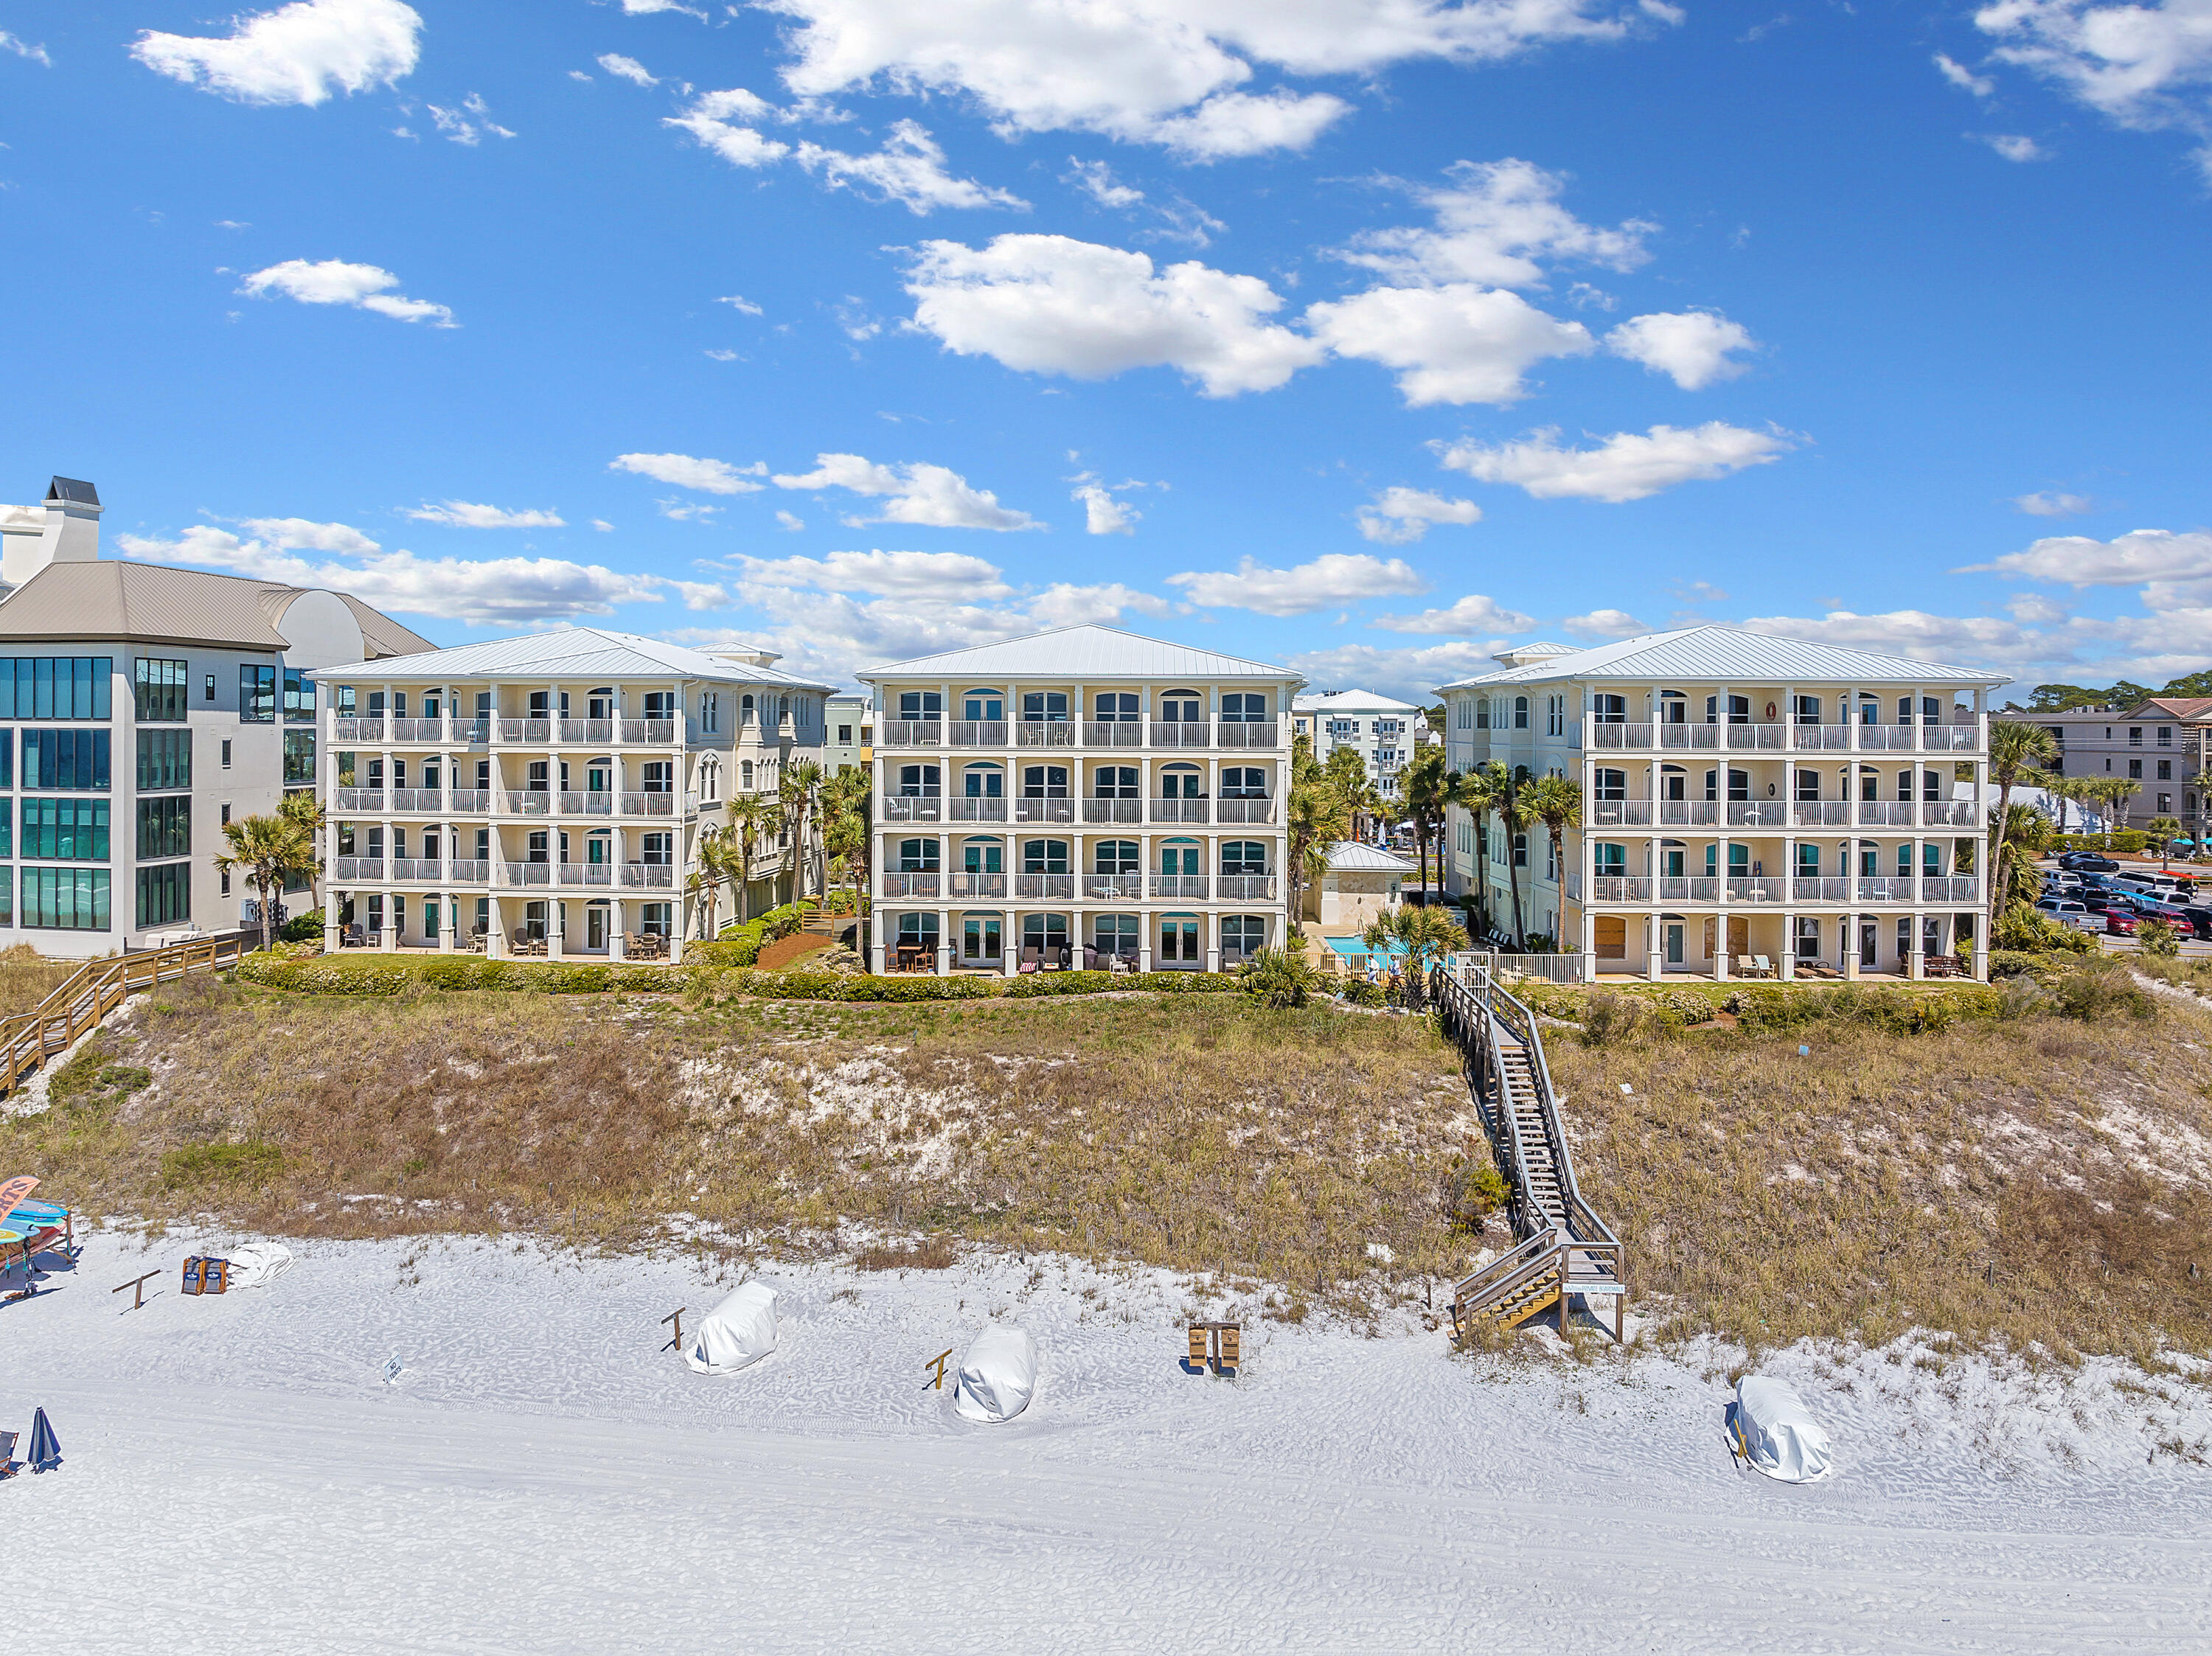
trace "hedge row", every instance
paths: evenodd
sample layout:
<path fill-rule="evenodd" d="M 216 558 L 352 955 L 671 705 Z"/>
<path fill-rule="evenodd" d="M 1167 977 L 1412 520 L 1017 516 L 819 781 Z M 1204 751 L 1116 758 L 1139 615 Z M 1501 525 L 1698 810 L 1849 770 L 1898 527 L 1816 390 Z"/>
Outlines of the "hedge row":
<path fill-rule="evenodd" d="M 683 965 L 515 961 L 465 955 L 437 958 L 315 955 L 295 956 L 259 951 L 243 957 L 237 974 L 247 981 L 298 992 L 393 997 L 413 986 L 454 991 L 506 991 L 552 993 L 666 992 L 696 987 L 726 995 L 791 999 L 896 1002 L 1024 998 L 1134 990 L 1185 994 L 1236 991 L 1242 982 L 1236 974 L 1167 972 L 1118 974 L 1081 971 L 1013 977 L 904 975 L 882 977 L 806 971 L 770 972 L 726 965 L 713 955 L 731 945 L 696 944 L 687 947 Z"/>

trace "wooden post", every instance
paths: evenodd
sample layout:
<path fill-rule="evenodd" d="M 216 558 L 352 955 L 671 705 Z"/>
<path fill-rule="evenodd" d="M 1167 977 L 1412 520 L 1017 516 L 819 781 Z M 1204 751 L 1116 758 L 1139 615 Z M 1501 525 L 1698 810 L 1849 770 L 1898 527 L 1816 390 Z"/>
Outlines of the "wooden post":
<path fill-rule="evenodd" d="M 934 1380 L 926 1384 L 925 1389 L 942 1389 L 947 1362 L 953 1351 L 949 1349 L 935 1357 L 926 1361 L 924 1368 L 934 1369 Z"/>
<path fill-rule="evenodd" d="M 681 1317 L 687 1307 L 678 1307 L 675 1312 L 659 1320 L 662 1325 L 674 1324 L 674 1333 L 670 1343 L 661 1350 L 680 1350 L 682 1344 Z"/>
<path fill-rule="evenodd" d="M 118 1286 L 110 1291 L 118 1294 L 127 1289 L 134 1289 L 134 1303 L 131 1309 L 135 1310 L 143 1307 L 143 1283 L 161 1273 L 158 1268 L 132 1281 Z"/>

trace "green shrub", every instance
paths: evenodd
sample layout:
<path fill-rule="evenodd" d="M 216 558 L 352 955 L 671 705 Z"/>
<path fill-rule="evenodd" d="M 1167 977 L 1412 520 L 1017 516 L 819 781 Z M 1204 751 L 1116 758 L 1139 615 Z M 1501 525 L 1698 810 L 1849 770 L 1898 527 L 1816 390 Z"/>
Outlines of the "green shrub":
<path fill-rule="evenodd" d="M 2046 986 L 2053 1003 L 2060 1013 L 2086 1022 L 2104 1022 L 2122 1015 L 2146 1022 L 2156 1016 L 2156 1002 L 2136 981 L 2124 962 L 2109 960 L 2067 973 Z"/>
<path fill-rule="evenodd" d="M 2142 852 L 2148 844 L 2148 836 L 2144 831 L 2136 829 L 2124 829 L 2109 835 L 2112 849 L 2119 852 L 2133 855 Z"/>
<path fill-rule="evenodd" d="M 742 929 L 734 935 L 727 931 L 716 941 L 687 944 L 684 952 L 685 962 L 726 969 L 744 969 L 754 966 L 763 943 L 760 930 L 757 925 Z"/>
<path fill-rule="evenodd" d="M 172 1188 L 205 1184 L 263 1185 L 282 1172 L 284 1158 L 280 1147 L 258 1139 L 235 1143 L 212 1143 L 186 1147 L 166 1153 L 161 1160 L 164 1182 Z"/>
<path fill-rule="evenodd" d="M 1340 998 L 1352 1004 L 1363 1007 L 1379 1007 L 1386 1004 L 1387 995 L 1382 985 L 1356 977 L 1347 980 L 1338 989 Z"/>
<path fill-rule="evenodd" d="M 2139 925 L 2136 936 L 2140 949 L 2144 955 L 2160 958 L 2173 958 L 2179 955 L 2181 934 L 2172 924 L 2160 918 L 2153 917 L 2144 920 Z"/>
<path fill-rule="evenodd" d="M 1062 972 L 1027 974 L 1006 981 L 1001 992 L 1003 996 L 1016 998 L 1103 992 L 1118 986 L 1116 979 L 1111 972 L 1079 969 Z"/>
<path fill-rule="evenodd" d="M 1486 1156 L 1464 1161 L 1455 1169 L 1456 1187 L 1452 1205 L 1453 1220 L 1468 1229 L 1480 1229 L 1488 1216 L 1505 1205 L 1510 1195 L 1510 1186 L 1492 1159 Z"/>
<path fill-rule="evenodd" d="M 775 941 L 794 934 L 799 930 L 806 915 L 801 906 L 797 904 L 787 904 L 770 910 L 761 918 L 762 937 L 766 941 Z"/>
<path fill-rule="evenodd" d="M 1589 994 L 1583 1008 L 1583 1024 L 1580 1038 L 1587 1046 L 1600 1047 L 1632 1036 L 1646 1021 L 1646 1009 L 1638 998 L 1606 991 L 1595 991 Z"/>
<path fill-rule="evenodd" d="M 319 941 L 325 934 L 325 914 L 321 907 L 312 907 L 287 919 L 276 934 L 281 941 L 292 943 Z"/>
<path fill-rule="evenodd" d="M 1668 991 L 1661 992 L 1656 998 L 1661 1004 L 1676 1015 L 1684 1026 L 1693 1026 L 1712 1021 L 1717 1014 L 1713 1001 L 1705 996 L 1690 992 Z"/>
<path fill-rule="evenodd" d="M 1302 954 L 1282 949 L 1264 948 L 1256 952 L 1237 974 L 1241 988 L 1272 1008 L 1282 1009 L 1305 1005 L 1310 995 L 1325 986 L 1326 975 Z"/>

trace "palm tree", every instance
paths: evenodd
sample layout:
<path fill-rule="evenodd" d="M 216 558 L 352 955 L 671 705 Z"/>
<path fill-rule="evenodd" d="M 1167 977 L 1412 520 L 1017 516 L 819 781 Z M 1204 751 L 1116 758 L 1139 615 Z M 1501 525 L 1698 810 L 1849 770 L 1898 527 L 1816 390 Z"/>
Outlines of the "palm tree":
<path fill-rule="evenodd" d="M 256 893 L 264 950 L 270 946 L 272 929 L 271 893 L 281 890 L 289 874 L 319 872 L 314 839 L 297 821 L 279 814 L 247 816 L 222 825 L 228 849 L 213 858 L 216 868 L 225 873 L 241 870 Z"/>
<path fill-rule="evenodd" d="M 2177 817 L 2163 815 L 2154 817 L 2146 826 L 2152 843 L 2157 846 L 2160 854 L 2162 870 L 2169 869 L 2169 850 L 2172 841 L 2181 834 L 2183 825 Z"/>
<path fill-rule="evenodd" d="M 735 840 L 732 870 L 737 890 L 739 925 L 749 922 L 750 870 L 763 830 L 774 814 L 774 808 L 765 798 L 757 794 L 744 794 L 731 799 L 726 808 L 727 825 L 726 830 Z"/>
<path fill-rule="evenodd" d="M 1469 947 L 1467 933 L 1437 908 L 1401 905 L 1384 910 L 1364 931 L 1362 940 L 1369 949 L 1381 955 L 1402 954 L 1404 992 L 1408 1007 L 1418 1011 L 1423 1004 L 1423 992 L 1431 968 L 1454 951 Z"/>
<path fill-rule="evenodd" d="M 1503 767 L 1493 762 L 1462 773 L 1455 773 L 1447 779 L 1451 803 L 1468 811 L 1479 828 L 1495 804 L 1498 778 L 1504 773 Z M 1484 926 L 1488 928 L 1486 866 L 1479 864 L 1476 880 L 1477 909 Z"/>
<path fill-rule="evenodd" d="M 1530 784 L 1525 792 L 1526 805 L 1535 820 L 1541 822 L 1547 830 L 1562 898 L 1565 894 L 1564 834 L 1570 829 L 1578 830 L 1581 825 L 1582 792 L 1578 783 L 1563 775 L 1548 775 Z M 1565 907 L 1563 900 L 1554 925 L 1555 932 L 1564 925 Z"/>
<path fill-rule="evenodd" d="M 2032 907 L 2039 885 L 2031 866 L 2035 858 L 2048 849 L 2054 829 L 2052 819 L 2038 807 L 2024 804 L 2008 805 L 2001 824 L 2001 842 L 2008 864 L 2018 858 L 2018 866 L 2008 867 L 2008 885 L 2020 887 L 2018 892 L 2002 887 L 1995 895 L 1993 912 L 2001 916 L 2017 906 Z"/>
<path fill-rule="evenodd" d="M 797 904 L 806 858 L 805 829 L 810 811 L 816 806 L 823 776 L 822 767 L 811 760 L 785 767 L 779 779 L 776 802 L 781 827 L 788 837 L 791 854 L 791 883 L 789 901 Z"/>
<path fill-rule="evenodd" d="M 1433 826 L 1441 823 L 1449 797 L 1448 780 L 1443 753 L 1439 748 L 1425 747 L 1404 772 L 1402 794 L 1414 832 L 1417 857 L 1417 878 L 1425 901 L 1428 886 L 1428 848 Z"/>
<path fill-rule="evenodd" d="M 719 935 L 718 914 L 720 888 L 728 880 L 733 860 L 741 869 L 743 852 L 730 827 L 705 830 L 699 837 L 694 852 L 695 870 L 690 880 L 690 893 L 703 897 L 706 909 L 705 937 L 710 941 Z"/>
<path fill-rule="evenodd" d="M 1513 916 L 1512 937 L 1517 949 L 1526 938 L 1514 843 L 1534 820 L 1525 797 L 1525 786 L 1528 780 L 1525 767 L 1509 769 L 1502 761 L 1492 760 L 1475 768 L 1462 783 L 1462 791 L 1473 798 L 1478 792 L 1485 798 L 1489 810 L 1497 816 L 1505 839 L 1505 858 Z"/>
<path fill-rule="evenodd" d="M 2014 720 L 1995 721 L 1990 727 L 1989 772 L 2000 790 L 1991 833 L 1996 852 L 1995 876 L 1990 895 L 1990 913 L 1993 919 L 2004 913 L 2001 904 L 2007 888 L 2008 840 L 1999 830 L 2008 824 L 2011 792 L 2032 772 L 2058 761 L 2057 743 L 2043 726 Z"/>
<path fill-rule="evenodd" d="M 2098 790 L 2100 799 L 2107 808 L 2106 812 L 2107 833 L 2117 833 L 2124 829 L 2128 804 L 2141 790 L 2140 781 L 2117 776 L 2100 779 Z"/>
<path fill-rule="evenodd" d="M 326 815 L 315 791 L 312 789 L 298 789 L 285 792 L 280 803 L 278 815 L 298 824 L 309 836 L 312 844 L 319 849 L 327 822 Z M 309 877 L 309 894 L 311 901 L 319 907 L 320 900 L 315 889 L 315 881 L 321 874 L 323 865 L 319 857 Z"/>
<path fill-rule="evenodd" d="M 1343 793 L 1313 756 L 1310 739 L 1299 735 L 1293 742 L 1291 785 L 1285 817 L 1289 840 L 1290 866 L 1285 870 L 1290 913 L 1295 928 L 1303 919 L 1302 894 L 1304 884 L 1327 871 L 1327 846 L 1348 836 L 1351 813 Z"/>

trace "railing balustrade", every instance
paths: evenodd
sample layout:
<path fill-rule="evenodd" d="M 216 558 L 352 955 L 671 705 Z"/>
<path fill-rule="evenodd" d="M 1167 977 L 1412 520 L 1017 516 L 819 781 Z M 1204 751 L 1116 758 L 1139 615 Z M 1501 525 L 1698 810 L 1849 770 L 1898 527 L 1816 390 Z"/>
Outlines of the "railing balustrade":
<path fill-rule="evenodd" d="M 1253 722 L 1222 722 L 1216 725 L 1216 744 L 1224 749 L 1274 749 L 1282 746 L 1279 720 L 1263 720 Z"/>
<path fill-rule="evenodd" d="M 885 821 L 890 822 L 939 822 L 944 820 L 942 798 L 934 795 L 921 796 L 886 796 L 882 802 Z"/>
<path fill-rule="evenodd" d="M 619 796 L 621 814 L 626 816 L 672 816 L 676 814 L 677 795 L 671 792 L 650 791 L 638 793 L 624 792 Z"/>
<path fill-rule="evenodd" d="M 1796 750 L 1846 751 L 1851 749 L 1850 727 L 1845 725 L 1817 725 L 1800 724 L 1792 727 L 1790 744 Z"/>
<path fill-rule="evenodd" d="M 1656 727 L 1656 743 L 1637 745 L 1655 745 L 1663 750 L 1718 749 L 1723 744 L 1721 726 L 1677 722 L 1659 724 Z"/>
<path fill-rule="evenodd" d="M 943 725 L 941 720 L 887 719 L 878 728 L 882 746 L 902 748 L 939 746 L 943 741 Z"/>
<path fill-rule="evenodd" d="M 1652 900 L 1653 880 L 1645 877 L 1597 876 L 1591 880 L 1591 901 L 1595 902 L 1647 902 Z"/>
<path fill-rule="evenodd" d="M 455 858 L 449 862 L 449 878 L 457 884 L 487 884 L 490 878 L 491 863 L 486 859 L 471 859 Z"/>
<path fill-rule="evenodd" d="M 1137 799 L 1085 798 L 1081 803 L 1084 822 L 1094 823 L 1139 823 L 1143 819 L 1143 801 Z"/>
<path fill-rule="evenodd" d="M 1779 800 L 1763 801 L 1731 801 L 1728 803 L 1727 818 L 1729 825 L 1759 828 L 1778 828 L 1784 825 L 1785 804 Z"/>
<path fill-rule="evenodd" d="M 673 889 L 675 869 L 669 864 L 621 864 L 621 884 L 625 887 L 654 889 Z"/>
<path fill-rule="evenodd" d="M 1143 878 L 1140 874 L 1132 871 L 1120 874 L 1085 874 L 1081 876 L 1082 895 L 1085 900 L 1110 901 L 1133 901 L 1142 900 Z"/>
<path fill-rule="evenodd" d="M 1202 749 L 1209 745 L 1212 727 L 1203 722 L 1153 721 L 1150 728 L 1152 746 L 1164 749 Z"/>
<path fill-rule="evenodd" d="M 466 719 L 457 718 L 453 721 L 451 739 L 456 743 L 471 745 L 484 745 L 490 742 L 492 722 L 489 717 L 477 717 Z"/>
<path fill-rule="evenodd" d="M 1761 902 L 1783 901 L 1786 880 L 1781 877 L 1754 876 L 1747 877 L 1731 877 L 1727 882 L 1727 895 L 1730 902 Z"/>
<path fill-rule="evenodd" d="M 1007 744 L 1007 724 L 1004 721 L 974 721 L 962 720 L 951 723 L 951 745 L 957 747 L 1002 747 Z"/>
<path fill-rule="evenodd" d="M 1224 798 L 1217 802 L 1216 821 L 1222 824 L 1263 824 L 1273 822 L 1273 800 L 1264 798 Z"/>
<path fill-rule="evenodd" d="M 617 722 L 618 741 L 626 743 L 671 743 L 676 740 L 676 724 L 672 719 L 623 719 Z"/>
<path fill-rule="evenodd" d="M 443 865 L 441 859 L 394 858 L 391 864 L 391 878 L 396 881 L 435 881 L 444 878 Z"/>
<path fill-rule="evenodd" d="M 615 810 L 616 795 L 611 790 L 562 791 L 559 796 L 559 810 L 565 815 L 593 815 L 611 816 Z"/>
<path fill-rule="evenodd" d="M 385 877 L 385 860 L 380 858 L 338 857 L 332 859 L 332 879 L 340 882 L 357 880 L 382 880 Z"/>
<path fill-rule="evenodd" d="M 488 811 L 491 808 L 492 794 L 489 789 L 455 789 L 448 792 L 448 810 L 454 813 L 471 813 Z"/>
<path fill-rule="evenodd" d="M 390 808 L 396 811 L 437 811 L 443 808 L 443 791 L 434 788 L 396 788 L 392 791 L 390 797 Z"/>
<path fill-rule="evenodd" d="M 886 899 L 938 897 L 940 889 L 940 873 L 936 870 L 887 870 L 882 876 L 882 894 Z"/>
<path fill-rule="evenodd" d="M 552 864 L 549 862 L 506 862 L 502 866 L 502 883 L 508 886 L 550 885 Z"/>
<path fill-rule="evenodd" d="M 1918 815 L 1917 804 L 1910 801 L 1863 801 L 1858 804 L 1857 820 L 1860 826 L 1874 827 L 1888 826 L 1910 827 L 1916 825 Z"/>
<path fill-rule="evenodd" d="M 333 716 L 333 740 L 342 742 L 352 741 L 376 743 L 385 740 L 385 721 L 381 717 L 369 718 Z"/>
<path fill-rule="evenodd" d="M 1277 876 L 1271 874 L 1247 874 L 1243 875 L 1224 875 L 1218 877 L 1217 899 L 1225 901 L 1273 901 L 1277 895 Z M 1570 896 L 1573 895 L 1573 877 L 1570 877 Z"/>
<path fill-rule="evenodd" d="M 1911 876 L 1902 877 L 1861 877 L 1856 883 L 1856 901 L 1864 902 L 1910 904 L 1917 898 L 1916 881 Z"/>
<path fill-rule="evenodd" d="M 340 787 L 335 790 L 337 809 L 342 811 L 381 812 L 385 808 L 385 794 L 383 790 Z"/>
<path fill-rule="evenodd" d="M 1723 727 L 1727 732 L 1726 746 L 1731 750 L 1781 751 L 1786 747 L 1789 727 L 1776 724 L 1752 725 L 1730 725 Z"/>
<path fill-rule="evenodd" d="M 409 743 L 412 742 L 439 743 L 445 739 L 445 720 L 439 717 L 398 718 L 392 719 L 390 725 L 390 739 L 396 743 Z"/>
<path fill-rule="evenodd" d="M 1024 721 L 1015 727 L 1016 745 L 1022 747 L 1073 747 L 1076 745 L 1079 727 L 1073 722 L 1060 720 L 1056 721 Z"/>
<path fill-rule="evenodd" d="M 1070 901 L 1074 896 L 1076 877 L 1071 873 L 1024 873 L 1014 876 L 1014 895 L 1017 899 L 1029 901 Z"/>
<path fill-rule="evenodd" d="M 1190 823 L 1204 823 L 1209 822 L 1211 800 L 1206 798 L 1161 798 L 1150 801 L 1150 820 L 1155 822 Z"/>
<path fill-rule="evenodd" d="M 587 862 L 582 863 L 565 863 L 559 864 L 559 883 L 565 886 L 611 886 L 614 883 L 615 864 L 605 862 Z"/>
<path fill-rule="evenodd" d="M 1853 819 L 1853 804 L 1847 800 L 1799 800 L 1793 803 L 1792 814 L 1795 824 L 1799 827 L 1843 827 L 1850 825 Z"/>
<path fill-rule="evenodd" d="M 1663 826 L 1717 826 L 1720 819 L 1722 802 L 1715 800 L 1690 800 L 1668 799 L 1660 801 L 1660 823 Z"/>
<path fill-rule="evenodd" d="M 1953 904 L 1979 904 L 1979 884 L 1978 877 L 1969 874 L 1937 877 L 1923 877 L 1921 884 L 1921 899 L 1923 902 Z"/>
<path fill-rule="evenodd" d="M 531 816 L 546 816 L 551 814 L 553 794 L 545 789 L 508 792 L 505 798 L 507 814 Z"/>
<path fill-rule="evenodd" d="M 1075 817 L 1075 801 L 1064 796 L 1054 798 L 1024 798 L 1014 800 L 1013 820 L 1018 822 L 1073 822 Z"/>
<path fill-rule="evenodd" d="M 1850 900 L 1850 881 L 1846 877 L 1792 877 L 1790 890 L 1793 900 L 1799 901 L 1843 902 Z"/>
<path fill-rule="evenodd" d="M 1143 744 L 1146 726 L 1133 719 L 1126 721 L 1085 721 L 1081 726 L 1083 745 L 1095 747 L 1137 747 Z"/>
<path fill-rule="evenodd" d="M 1007 892 L 1007 876 L 1002 871 L 968 870 L 952 870 L 947 875 L 948 895 L 956 898 L 986 899 L 1004 899 Z"/>
<path fill-rule="evenodd" d="M 1653 820 L 1653 801 L 1640 799 L 1594 800 L 1586 810 L 1589 826 L 1599 827 L 1650 825 Z"/>
<path fill-rule="evenodd" d="M 1923 802 L 1921 821 L 1923 826 L 1974 828 L 1981 826 L 1981 810 L 1975 801 L 1953 800 L 1940 802 Z"/>
<path fill-rule="evenodd" d="M 1000 822 L 1008 820 L 1008 801 L 1002 796 L 958 796 L 948 800 L 947 820 L 957 822 Z"/>
<path fill-rule="evenodd" d="M 1183 900 L 1203 900 L 1207 896 L 1208 877 L 1205 875 L 1155 873 L 1149 877 L 1150 894 L 1152 897 Z"/>
<path fill-rule="evenodd" d="M 1655 731 L 1659 728 L 1650 724 L 1600 723 L 1591 726 L 1589 746 L 1595 750 L 1650 749 L 1655 745 Z M 1669 730 L 1692 728 L 1686 726 L 1668 726 Z"/>

